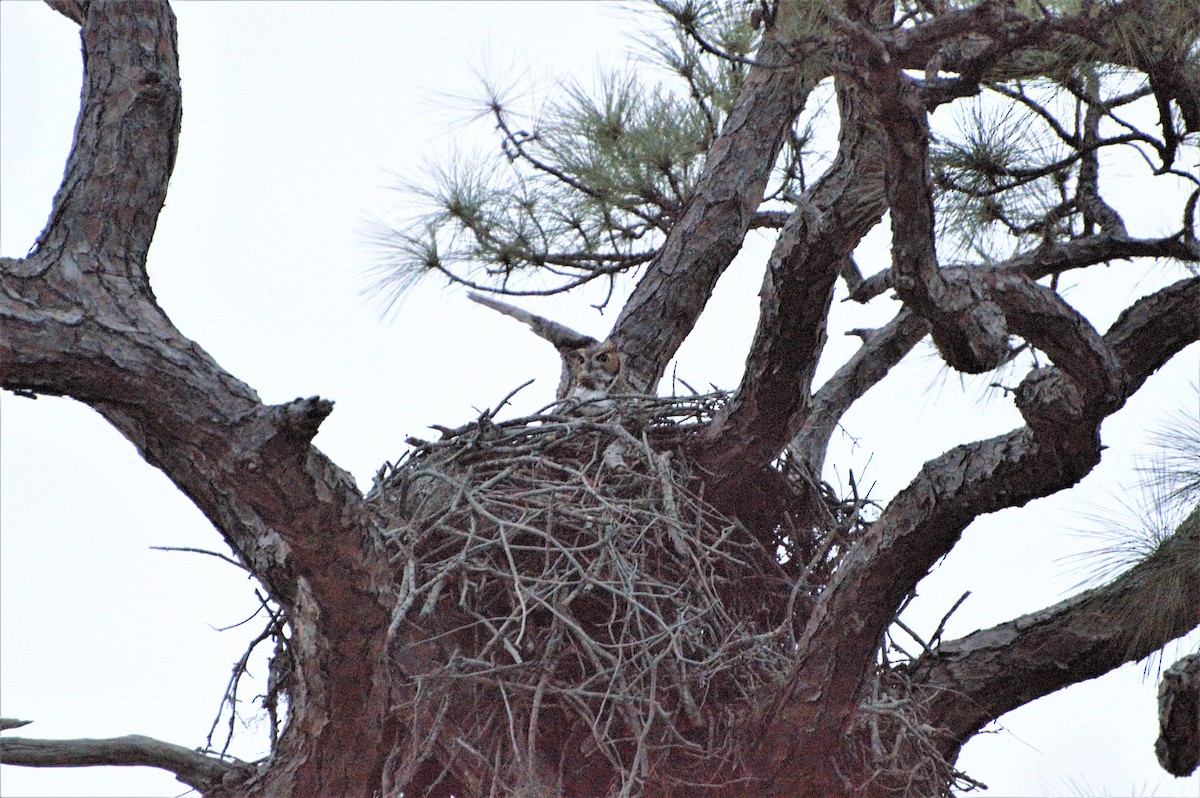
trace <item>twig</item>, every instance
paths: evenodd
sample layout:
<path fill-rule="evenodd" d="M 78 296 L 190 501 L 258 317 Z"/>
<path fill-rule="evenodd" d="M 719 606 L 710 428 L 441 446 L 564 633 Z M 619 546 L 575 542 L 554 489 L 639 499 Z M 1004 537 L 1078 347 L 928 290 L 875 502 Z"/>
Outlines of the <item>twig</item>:
<path fill-rule="evenodd" d="M 218 558 L 244 571 L 249 571 L 243 564 L 226 555 L 206 549 L 187 547 L 153 546 L 149 546 L 151 550 L 197 553 Z"/>

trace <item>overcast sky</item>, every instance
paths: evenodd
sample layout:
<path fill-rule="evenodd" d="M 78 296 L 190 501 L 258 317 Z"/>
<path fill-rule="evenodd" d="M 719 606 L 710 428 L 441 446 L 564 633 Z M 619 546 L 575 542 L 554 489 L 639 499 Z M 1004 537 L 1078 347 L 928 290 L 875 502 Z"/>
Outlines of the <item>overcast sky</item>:
<path fill-rule="evenodd" d="M 415 209 L 393 185 L 488 132 L 485 124 L 462 131 L 481 68 L 528 80 L 545 93 L 567 75 L 589 81 L 597 64 L 624 65 L 642 16 L 614 6 L 580 3 L 176 3 L 184 104 L 178 161 L 150 257 L 150 277 L 160 303 L 178 327 L 272 404 L 315 393 L 338 402 L 315 443 L 367 487 L 378 465 L 403 453 L 405 435 L 422 435 L 427 424 L 460 425 L 531 377 L 537 381 L 515 399 L 513 413 L 532 411 L 552 398 L 558 370 L 555 353 L 518 324 L 468 302 L 463 292 L 431 281 L 419 286 L 385 319 L 380 301 L 362 294 L 380 254 L 366 234 L 372 220 L 400 221 Z M 226 550 L 218 534 L 173 485 L 91 410 L 69 399 L 0 397 L 0 714 L 36 721 L 18 733 L 34 737 L 105 737 L 136 733 L 191 747 L 203 745 L 234 660 L 261 627 L 260 620 L 220 633 L 255 612 L 254 583 L 216 558 L 150 549 L 153 545 Z M 973 594 L 950 621 L 947 639 L 1063 600 L 1081 578 L 1067 557 L 1103 545 L 1079 532 L 1096 526 L 1089 513 L 1121 519 L 1120 493 L 1132 486 L 1134 458 L 1152 453 L 1147 438 L 1173 412 L 1195 412 L 1199 349 L 1193 345 L 1154 377 L 1118 416 L 1105 423 L 1105 461 L 1074 491 L 981 519 L 927 581 L 906 620 L 927 634 L 965 589 Z M 1156 679 L 1134 664 L 1015 711 L 966 747 L 959 765 L 999 796 L 1110 795 L 1198 796 L 1200 779 L 1171 779 L 1154 761 Z M 67 157 L 78 104 L 81 69 L 77 26 L 38 2 L 2 2 L 0 6 L 0 255 L 23 256 L 45 221 Z M 1009 399 L 987 389 L 987 379 L 965 381 L 944 373 L 924 346 L 847 416 L 824 476 L 837 486 L 850 469 L 883 500 L 905 485 L 923 461 L 953 445 L 1003 432 L 1021 423 Z M 679 355 L 677 372 L 691 384 L 735 387 L 754 326 L 764 242 L 756 241 L 721 281 L 712 305 Z M 143 768 L 50 771 L 3 767 L 0 788 L 5 796 L 179 795 L 184 788 L 162 771 Z M 1181 276 L 1167 267 L 1122 263 L 1094 270 L 1069 294 L 1104 330 L 1123 306 Z M 842 331 L 878 325 L 895 311 L 883 298 L 866 308 L 838 305 L 820 375 L 828 375 L 856 346 Z M 1102 186 L 1138 235 L 1162 234 L 1179 223 L 1161 213 L 1161 197 L 1116 183 Z M 595 295 L 527 301 L 524 306 L 602 338 L 613 319 L 587 307 Z M 865 273 L 887 265 L 886 230 L 881 225 L 857 253 Z M 263 724 L 243 728 L 232 752 L 250 758 L 263 754 Z M 1195 635 L 1167 651 L 1168 664 L 1200 643 Z"/>

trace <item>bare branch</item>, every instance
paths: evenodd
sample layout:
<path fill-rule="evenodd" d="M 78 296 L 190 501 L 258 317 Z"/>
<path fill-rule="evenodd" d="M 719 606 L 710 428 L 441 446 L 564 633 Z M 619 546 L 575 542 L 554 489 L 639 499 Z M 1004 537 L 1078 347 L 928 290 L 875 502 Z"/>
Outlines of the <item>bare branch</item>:
<path fill-rule="evenodd" d="M 872 387 L 876 385 L 929 332 L 929 324 L 923 318 L 903 308 L 888 324 L 865 335 L 863 344 L 858 351 L 829 378 L 814 395 L 811 408 L 803 426 L 790 445 L 791 449 L 806 460 L 816 473 L 820 473 L 828 446 L 834 430 L 845 412 Z"/>
<path fill-rule="evenodd" d="M 569 328 L 561 324 L 503 302 L 491 298 L 475 292 L 470 292 L 467 297 L 477 303 L 483 305 L 513 318 L 529 326 L 535 334 L 551 343 L 555 348 L 561 351 L 581 348 L 596 343 L 596 339 Z"/>
<path fill-rule="evenodd" d="M 147 278 L 146 257 L 173 165 L 181 117 L 174 16 L 165 2 L 91 1 L 83 30 L 85 87 L 71 154 L 49 221 L 28 259 L 3 261 L 0 281 L 0 387 L 73 397 L 91 406 L 130 440 L 145 460 L 164 472 L 205 514 L 288 614 L 298 641 L 321 663 L 301 673 L 308 700 L 291 721 L 283 744 L 302 736 L 309 745 L 323 734 L 341 740 L 311 753 L 293 778 L 298 792 L 307 792 L 330 759 L 349 774 L 380 767 L 360 751 L 380 752 L 385 685 L 360 666 L 364 658 L 380 658 L 389 617 L 385 597 L 391 574 L 385 556 L 371 545 L 366 509 L 353 478 L 310 445 L 333 403 L 316 397 L 270 406 L 175 328 L 156 302 Z"/>
<path fill-rule="evenodd" d="M 1083 211 L 1085 227 L 1090 232 L 1091 225 L 1098 225 L 1101 232 L 1113 237 L 1123 238 L 1127 236 L 1126 226 L 1118 213 L 1101 196 L 1099 190 L 1099 159 L 1095 144 L 1099 138 L 1099 124 L 1106 110 L 1100 106 L 1099 81 L 1093 68 L 1085 78 L 1086 90 L 1090 96 L 1083 122 L 1083 138 L 1077 190 L 1078 203 Z"/>
<path fill-rule="evenodd" d="M 160 768 L 175 774 L 178 780 L 202 792 L 221 787 L 232 788 L 255 775 L 256 768 L 251 764 L 208 756 L 191 749 L 140 735 L 128 735 L 123 737 L 102 739 L 68 739 L 58 740 L 0 737 L 0 764 L 34 767 L 143 766 Z"/>
<path fill-rule="evenodd" d="M 993 265 L 943 267 L 943 272 L 948 274 L 959 269 L 989 269 L 1018 271 L 1035 280 L 1054 274 L 1118 260 L 1142 257 L 1153 258 L 1169 258 L 1185 262 L 1200 262 L 1200 245 L 1184 231 L 1169 237 L 1150 239 L 1137 239 L 1111 236 L 1101 233 L 1065 242 L 1049 241 L 1034 249 Z M 866 279 L 848 298 L 856 302 L 865 303 L 892 288 L 893 272 L 890 268 L 879 271 Z"/>
<path fill-rule="evenodd" d="M 927 463 L 914 480 L 890 502 L 862 540 L 851 549 L 815 606 L 797 648 L 799 654 L 791 676 L 775 703 L 773 743 L 761 756 L 778 767 L 794 756 L 787 744 L 819 745 L 842 737 L 853 713 L 828 712 L 828 706 L 852 707 L 863 690 L 878 642 L 901 604 L 932 566 L 956 544 L 962 531 L 978 515 L 1023 504 L 1074 485 L 1100 461 L 1099 424 L 1124 403 L 1102 395 L 1085 402 L 1060 369 L 1049 367 L 1033 371 L 1018 389 L 1018 402 L 1027 418 L 1036 415 L 1038 423 L 994 438 L 960 446 Z M 1133 392 L 1172 355 L 1200 337 L 1200 278 L 1189 278 L 1132 304 L 1113 325 L 1104 340 L 1123 370 L 1128 394 Z M 799 740 L 783 745 L 778 739 Z"/>
<path fill-rule="evenodd" d="M 201 554 L 214 557 L 224 561 L 236 567 L 241 570 L 247 570 L 245 565 L 226 555 L 206 549 L 191 547 L 151 546 L 151 550 L 184 552 Z"/>

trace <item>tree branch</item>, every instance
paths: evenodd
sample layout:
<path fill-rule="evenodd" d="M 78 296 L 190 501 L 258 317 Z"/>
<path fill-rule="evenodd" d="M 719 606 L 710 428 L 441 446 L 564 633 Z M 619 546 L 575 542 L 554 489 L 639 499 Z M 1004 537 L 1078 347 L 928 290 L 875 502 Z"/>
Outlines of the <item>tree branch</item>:
<path fill-rule="evenodd" d="M 873 653 L 900 605 L 937 561 L 953 548 L 966 526 L 979 515 L 1026 503 L 1074 485 L 1100 461 L 1099 424 L 1123 404 L 1100 394 L 1085 402 L 1070 378 L 1053 366 L 1032 371 L 1018 389 L 1018 403 L 1027 419 L 1036 416 L 1038 422 L 995 438 L 959 446 L 925 464 L 914 480 L 890 502 L 865 536 L 849 553 L 816 603 L 797 647 L 798 659 L 771 712 L 772 731 L 762 737 L 772 743 L 761 751 L 764 769 L 781 777 L 801 746 L 810 757 L 818 746 L 831 746 L 844 735 L 873 663 Z M 1103 340 L 1119 363 L 1130 395 L 1170 357 L 1200 337 L 1200 278 L 1188 278 L 1136 302 L 1119 317 Z M 828 712 L 828 707 L 845 707 L 843 712 Z"/>
<path fill-rule="evenodd" d="M 160 768 L 175 774 L 178 780 L 203 793 L 219 787 L 234 788 L 251 778 L 257 770 L 254 766 L 244 762 L 223 760 L 180 746 L 140 735 L 128 735 L 123 737 L 102 739 L 67 739 L 59 740 L 0 737 L 0 764 L 35 767 L 140 766 Z"/>
<path fill-rule="evenodd" d="M 1169 258 L 1185 262 L 1200 262 L 1200 247 L 1195 239 L 1182 232 L 1169 237 L 1149 239 L 1137 239 L 1100 233 L 1068 241 L 1047 241 L 1035 249 L 1018 255 L 993 265 L 950 266 L 941 270 L 947 274 L 960 270 L 1000 270 L 1017 271 L 1034 280 L 1071 270 L 1119 260 L 1142 257 L 1151 258 Z M 864 280 L 848 297 L 855 302 L 865 303 L 893 288 L 893 270 L 889 268 L 877 272 Z"/>
<path fill-rule="evenodd" d="M 945 732 L 948 757 L 987 723 L 1009 711 L 1069 685 L 1102 675 L 1125 663 L 1139 660 L 1200 625 L 1200 512 L 1198 508 L 1150 556 L 1107 585 L 1086 591 L 1059 604 L 940 645 L 932 654 L 923 655 L 909 667 L 913 681 L 929 694 L 929 722 Z"/>
<path fill-rule="evenodd" d="M 790 448 L 807 461 L 816 473 L 820 473 L 832 434 L 844 413 L 861 397 L 887 375 L 890 371 L 929 331 L 929 322 L 907 309 L 902 309 L 894 318 L 881 328 L 864 333 L 863 346 L 831 376 L 814 395 L 811 408 L 800 431 L 792 440 Z"/>
<path fill-rule="evenodd" d="M 621 311 L 610 338 L 628 358 L 628 378 L 635 389 L 649 392 L 656 385 L 672 355 L 693 328 L 717 280 L 737 254 L 759 208 L 768 179 L 782 145 L 784 133 L 797 116 L 819 77 L 802 73 L 797 67 L 783 67 L 789 57 L 783 45 L 768 35 L 759 51 L 756 64 L 751 67 L 722 131 L 712 146 L 694 193 Z"/>
<path fill-rule="evenodd" d="M 838 99 L 842 123 L 838 155 L 831 167 L 803 197 L 779 235 L 768 264 L 762 287 L 760 317 L 740 386 L 707 437 L 702 464 L 717 484 L 745 477 L 773 460 L 799 430 L 809 412 L 813 375 L 827 339 L 826 326 L 836 280 L 855 247 L 881 218 L 887 206 L 883 190 L 880 138 L 869 96 L 845 81 L 838 80 Z"/>
<path fill-rule="evenodd" d="M 576 331 L 561 324 L 511 305 L 475 292 L 469 292 L 468 299 L 513 318 L 527 325 L 538 336 L 549 342 L 559 351 L 577 349 L 596 343 L 596 339 Z"/>
<path fill-rule="evenodd" d="M 314 654 L 298 679 L 307 698 L 291 721 L 282 746 L 316 746 L 297 755 L 296 791 L 316 793 L 326 766 L 352 772 L 381 768 L 383 753 L 365 757 L 356 752 L 380 750 L 386 690 L 362 664 L 380 659 L 389 618 L 390 567 L 371 540 L 366 508 L 352 477 L 310 445 L 333 403 L 314 397 L 271 407 L 177 330 L 155 302 L 146 270 L 146 257 L 174 163 L 181 111 L 174 16 L 165 2 L 91 1 L 83 28 L 85 84 L 72 150 L 50 219 L 28 258 L 0 260 L 0 388 L 72 397 L 91 406 L 131 441 L 145 460 L 164 472 L 202 511 L 286 611 L 298 645 Z M 323 734 L 340 740 L 338 745 L 317 746 Z"/>

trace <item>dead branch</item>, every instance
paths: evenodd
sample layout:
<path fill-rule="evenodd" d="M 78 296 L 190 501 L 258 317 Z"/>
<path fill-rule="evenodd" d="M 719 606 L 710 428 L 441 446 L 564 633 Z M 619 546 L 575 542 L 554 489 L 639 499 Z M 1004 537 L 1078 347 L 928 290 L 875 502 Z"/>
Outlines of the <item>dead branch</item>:
<path fill-rule="evenodd" d="M 252 777 L 256 771 L 255 765 L 234 760 L 209 756 L 187 748 L 140 735 L 128 735 L 123 737 L 102 739 L 65 739 L 59 740 L 0 737 L 0 764 L 34 767 L 143 766 L 160 768 L 175 774 L 178 780 L 202 792 L 221 787 L 232 788 Z"/>
<path fill-rule="evenodd" d="M 550 343 L 559 351 L 577 349 L 597 343 L 595 338 L 578 332 L 559 323 L 508 304 L 475 292 L 468 292 L 468 298 L 477 303 L 511 317 L 527 325 L 537 335 Z"/>

